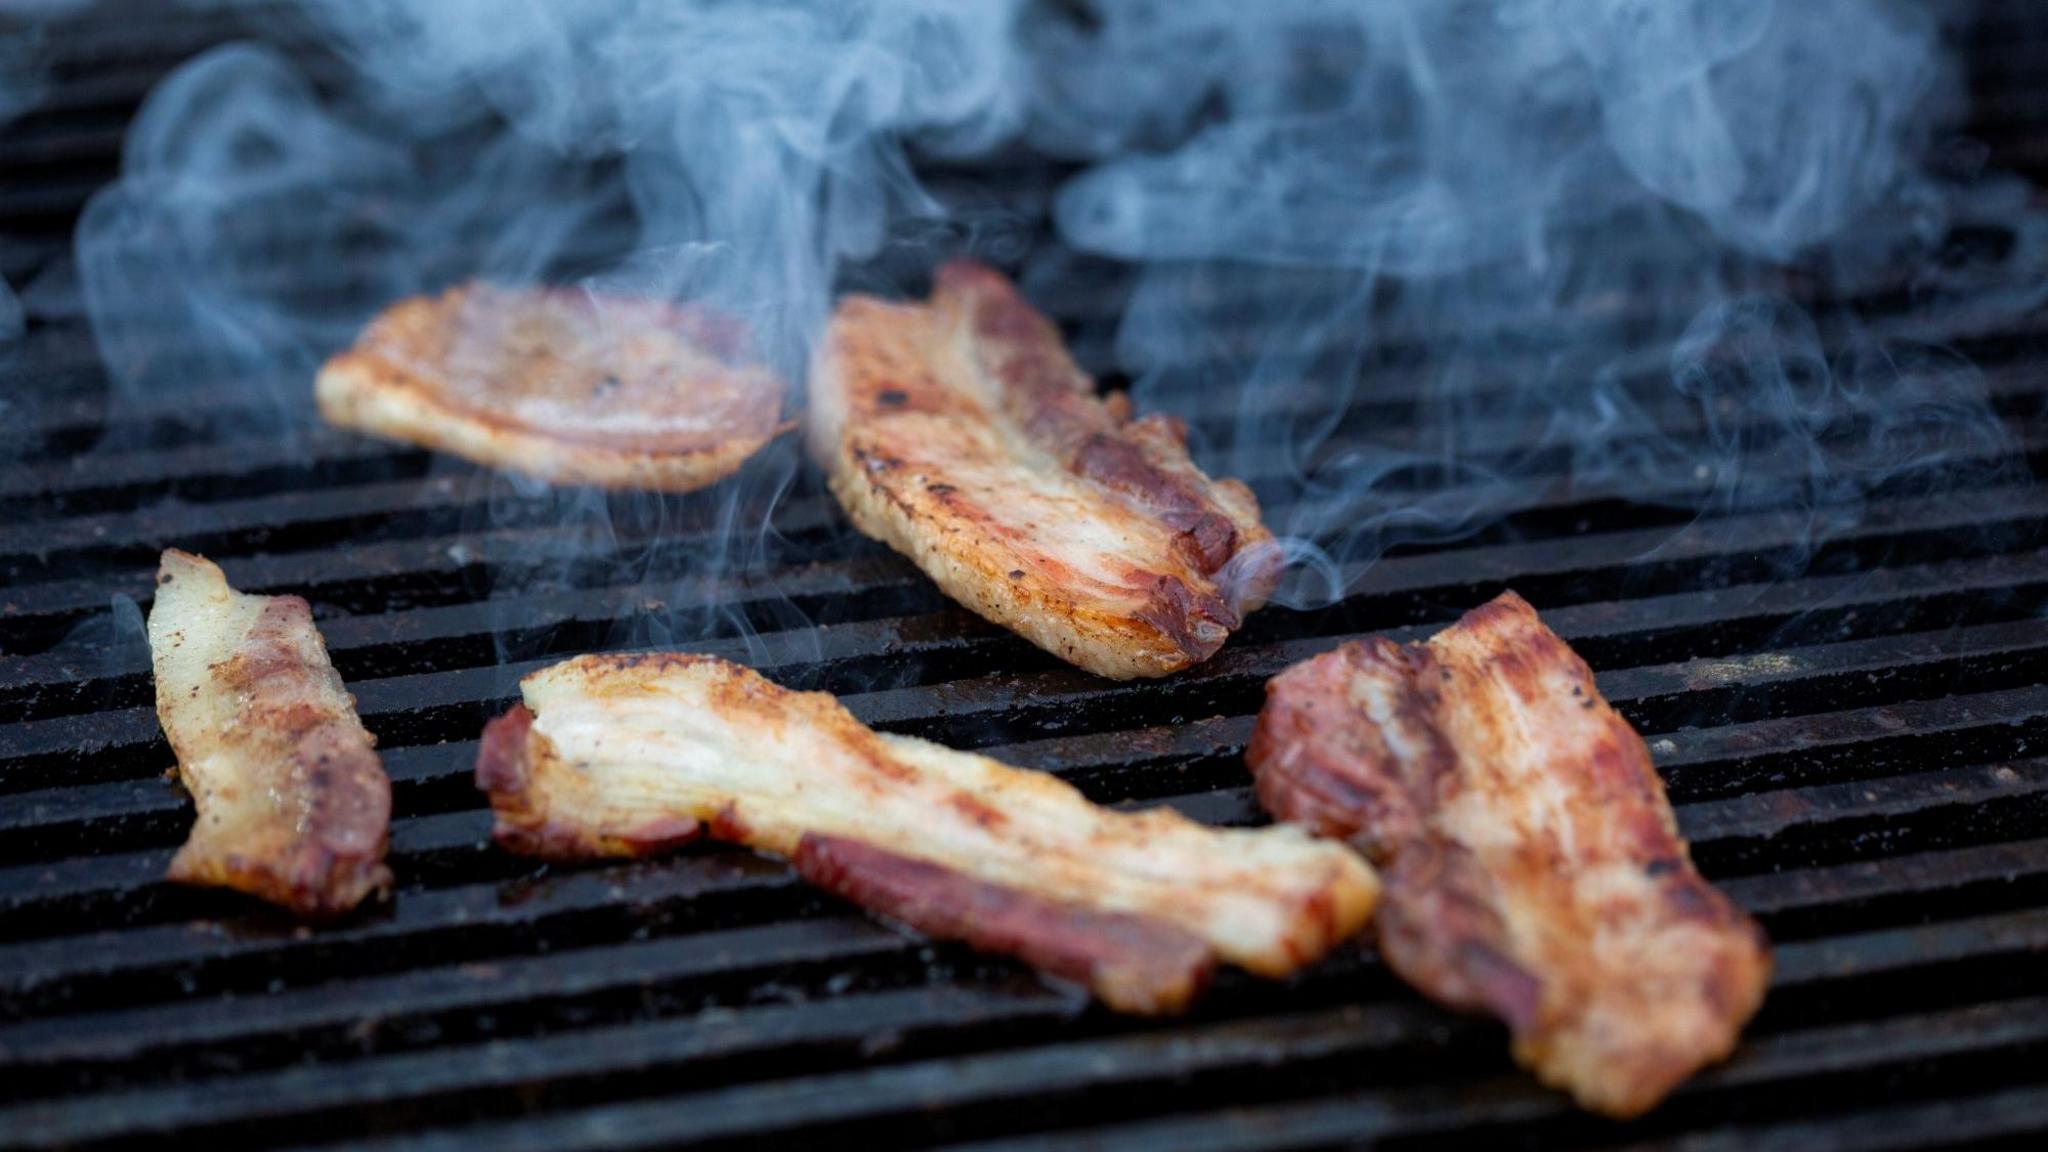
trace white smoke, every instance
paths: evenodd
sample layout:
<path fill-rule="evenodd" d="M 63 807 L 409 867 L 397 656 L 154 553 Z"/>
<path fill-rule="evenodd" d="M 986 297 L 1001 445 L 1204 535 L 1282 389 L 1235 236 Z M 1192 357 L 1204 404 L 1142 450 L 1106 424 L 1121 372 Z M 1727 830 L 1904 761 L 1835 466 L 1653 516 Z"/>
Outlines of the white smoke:
<path fill-rule="evenodd" d="M 46 99 L 49 87 L 46 63 L 48 22 L 81 6 L 87 0 L 14 0 L 0 11 L 0 129 L 36 108 Z M 4 278 L 0 278 L 0 347 L 20 338 L 25 329 L 25 315 L 22 302 Z"/>
<path fill-rule="evenodd" d="M 227 367 L 279 382 L 279 403 L 303 408 L 304 376 L 361 316 L 362 299 L 386 299 L 476 274 L 517 281 L 542 275 L 581 232 L 631 221 L 630 246 L 644 252 L 707 244 L 729 249 L 726 282 L 707 283 L 692 269 L 690 288 L 751 315 L 771 356 L 791 368 L 826 310 L 832 272 L 842 259 L 874 253 L 898 216 L 938 214 L 909 172 L 902 141 L 975 151 L 1006 134 L 1018 115 L 1019 87 L 1008 74 L 1007 3 L 673 3 L 638 0 L 552 5 L 470 0 L 336 0 L 298 9 L 355 68 L 342 90 L 321 99 L 293 65 L 269 49 L 229 45 L 188 64 L 154 93 L 130 132 L 121 181 L 98 196 L 80 225 L 78 249 L 87 300 L 109 358 L 130 388 L 157 387 L 139 368 L 155 333 L 125 327 L 131 316 L 162 324 L 161 289 L 173 282 L 187 299 L 182 327 L 204 333 Z M 282 295 L 272 282 L 286 242 L 298 260 L 356 288 L 340 314 Z"/>
<path fill-rule="evenodd" d="M 1871 332 L 1850 309 L 1828 317 L 1832 341 L 1785 295 L 1795 273 L 1850 298 L 1874 270 L 1928 265 L 1958 213 L 1981 212 L 2006 192 L 1945 186 L 1924 165 L 1937 129 L 1960 113 L 1960 86 L 1933 6 L 1877 0 L 1400 0 L 1362 5 L 1296 0 L 1251 7 L 1228 3 L 1102 5 L 1099 28 L 1048 19 L 1033 27 L 1037 142 L 1095 162 L 1062 190 L 1055 207 L 1061 234 L 1073 245 L 1145 266 L 1116 342 L 1142 403 L 1198 415 L 1219 392 L 1238 396 L 1236 421 L 1203 447 L 1217 469 L 1259 475 L 1276 524 L 1310 567 L 1281 599 L 1314 604 L 1340 591 L 1368 559 L 1403 541 L 1473 532 L 1548 483 L 1607 488 L 1708 511 L 1773 503 L 1809 510 L 1818 533 L 1856 515 L 1859 496 L 1944 462 L 1996 460 L 2006 436 L 1967 363 Z M 1361 369 L 1392 356 L 1427 378 L 1412 435 L 1367 437 L 1289 401 L 1321 387 L 1324 412 L 1362 401 Z M 2013 311 L 2040 299 L 2041 221 L 2006 207 L 1989 215 L 2028 239 L 2005 288 Z"/>
<path fill-rule="evenodd" d="M 1955 294 L 1997 288 L 2007 309 L 2038 299 L 2044 230 L 2009 184 L 1954 185 L 1929 175 L 1924 157 L 1962 102 L 1939 22 L 1926 6 L 1892 0 L 1277 0 L 1273 3 L 611 0 L 571 5 L 464 0 L 308 0 L 289 15 L 348 61 L 340 80 L 319 87 L 272 49 L 230 45 L 189 63 L 153 94 L 129 135 L 121 180 L 95 198 L 80 225 L 76 255 L 88 310 L 120 391 L 172 388 L 194 378 L 246 381 L 281 431 L 305 426 L 311 373 L 374 307 L 460 279 L 588 277 L 604 285 L 706 300 L 746 315 L 775 364 L 796 374 L 850 263 L 908 244 L 949 211 L 915 176 L 911 155 L 981 157 L 1023 143 L 1085 165 L 1056 195 L 1055 223 L 1069 246 L 1141 266 L 1115 345 L 1141 404 L 1188 414 L 1205 465 L 1252 479 L 1302 567 L 1282 601 L 1310 605 L 1338 594 L 1387 546 L 1478 530 L 1547 484 L 1610 490 L 1699 511 L 1778 505 L 1811 511 L 1817 536 L 1855 515 L 1860 498 L 1944 463 L 1978 480 L 2005 440 L 1973 369 L 1846 309 L 1810 317 L 1790 299 L 1799 282 L 1853 297 L 1875 269 L 1925 264 L 1923 281 Z M 499 480 L 486 518 L 554 516 L 597 548 L 632 539 L 621 580 L 675 567 L 669 502 L 507 487 Z M 770 453 L 726 490 L 716 533 L 692 535 L 693 576 L 743 573 L 791 554 L 766 513 L 816 487 L 792 453 Z M 1964 219 L 2013 231 L 2015 258 L 1944 279 L 1930 261 L 1950 226 Z M 1391 375 L 1405 375 L 1419 401 L 1398 435 L 1345 418 Z M 670 606 L 649 634 L 671 640 L 711 626 Z M 167 326 L 195 353 L 162 356 Z"/>

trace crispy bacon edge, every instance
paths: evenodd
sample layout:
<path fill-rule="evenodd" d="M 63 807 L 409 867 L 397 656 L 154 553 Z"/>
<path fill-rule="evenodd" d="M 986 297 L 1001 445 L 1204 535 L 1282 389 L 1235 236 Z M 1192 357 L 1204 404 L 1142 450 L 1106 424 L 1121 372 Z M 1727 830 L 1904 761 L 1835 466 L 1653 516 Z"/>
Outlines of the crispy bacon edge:
<path fill-rule="evenodd" d="M 1771 971 L 1768 943 L 1759 925 L 1696 871 L 1643 741 L 1598 693 L 1590 668 L 1511 590 L 1465 615 L 1453 628 L 1481 636 L 1496 626 L 1518 627 L 1530 650 L 1499 655 L 1522 677 L 1543 666 L 1563 666 L 1575 682 L 1573 704 L 1602 714 L 1605 738 L 1584 757 L 1589 772 L 1634 800 L 1625 834 L 1645 876 L 1659 887 L 1659 909 L 1754 947 L 1750 962 L 1717 964 L 1699 993 L 1723 1027 L 1685 1050 L 1641 1051 L 1629 1067 L 1613 1067 L 1556 1043 L 1566 1024 L 1544 1005 L 1544 977 L 1516 959 L 1486 866 L 1473 850 L 1433 825 L 1429 813 L 1452 799 L 1459 786 L 1458 750 L 1436 723 L 1439 694 L 1459 690 L 1452 671 L 1439 665 L 1430 644 L 1401 646 L 1375 636 L 1301 662 L 1273 679 L 1246 753 L 1261 802 L 1275 817 L 1349 843 L 1379 867 L 1384 892 L 1373 922 L 1380 949 L 1391 968 L 1419 990 L 1452 1008 L 1491 1013 L 1509 1024 L 1518 1061 L 1592 1110 L 1625 1119 L 1650 1110 L 1688 1076 L 1733 1052 L 1743 1026 L 1761 1004 Z M 1352 696 L 1352 679 L 1361 676 L 1372 681 L 1374 717 L 1361 713 Z"/>

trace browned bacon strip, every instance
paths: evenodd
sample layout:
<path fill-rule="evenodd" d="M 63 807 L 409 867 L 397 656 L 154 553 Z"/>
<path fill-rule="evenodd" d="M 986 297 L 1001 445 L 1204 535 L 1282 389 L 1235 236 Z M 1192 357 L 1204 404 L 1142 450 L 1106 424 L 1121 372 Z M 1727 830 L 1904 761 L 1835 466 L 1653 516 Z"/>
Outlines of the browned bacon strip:
<path fill-rule="evenodd" d="M 1165 415 L 1133 419 L 1127 398 L 1102 398 L 1064 350 L 1058 332 L 998 272 L 958 261 L 939 269 L 929 303 L 903 305 L 857 296 L 841 301 L 811 374 L 810 438 L 828 472 L 832 489 L 861 531 L 908 555 L 954 599 L 1083 668 L 1117 678 L 1164 675 L 1208 658 L 1268 595 L 1278 559 L 1252 493 L 1241 482 L 1206 477 L 1188 458 L 1184 427 Z"/>
<path fill-rule="evenodd" d="M 1590 670 L 1518 597 L 1508 592 L 1423 644 L 1403 647 L 1375 637 L 1297 664 L 1272 681 L 1247 754 L 1262 800 L 1276 816 L 1352 843 L 1383 869 L 1388 894 L 1376 921 L 1381 948 L 1390 966 L 1423 991 L 1453 1007 L 1491 1012 L 1510 1024 L 1517 1059 L 1591 1109 L 1623 1117 L 1646 1111 L 1700 1066 L 1727 1056 L 1763 997 L 1771 965 L 1760 929 L 1695 871 L 1641 737 L 1599 696 Z"/>
<path fill-rule="evenodd" d="M 148 629 L 155 671 L 158 714 L 199 813 L 190 837 L 170 865 L 171 880 L 243 890 L 314 920 L 340 915 L 391 881 L 384 859 L 390 814 L 389 783 L 342 682 L 333 669 L 303 598 L 249 596 L 230 589 L 218 567 L 198 556 L 171 549 L 164 553 Z"/>
<path fill-rule="evenodd" d="M 1058 779 L 910 738 L 872 732 L 827 694 L 790 692 L 745 669 L 707 656 L 581 656 L 522 680 L 523 704 L 489 726 L 476 774 L 496 813 L 498 842 L 514 851 L 555 858 L 647 855 L 702 833 L 794 860 L 802 876 L 857 903 L 932 935 L 1018 956 L 1052 974 L 1083 983 L 1115 1009 L 1146 1014 L 1177 1010 L 1199 991 L 1218 958 L 1274 978 L 1296 972 L 1361 927 L 1376 896 L 1376 879 L 1356 854 L 1289 828 L 1230 830 L 1203 827 L 1167 809 L 1125 814 L 1100 808 Z"/>
<path fill-rule="evenodd" d="M 786 388 L 775 375 L 749 358 L 747 332 L 737 321 L 700 307 L 564 289 L 517 288 L 472 282 L 439 295 L 399 301 L 370 322 L 354 346 L 329 359 L 316 377 L 315 392 L 321 414 L 330 422 L 452 453 L 482 463 L 558 482 L 687 492 L 726 477 L 785 427 L 780 418 Z"/>

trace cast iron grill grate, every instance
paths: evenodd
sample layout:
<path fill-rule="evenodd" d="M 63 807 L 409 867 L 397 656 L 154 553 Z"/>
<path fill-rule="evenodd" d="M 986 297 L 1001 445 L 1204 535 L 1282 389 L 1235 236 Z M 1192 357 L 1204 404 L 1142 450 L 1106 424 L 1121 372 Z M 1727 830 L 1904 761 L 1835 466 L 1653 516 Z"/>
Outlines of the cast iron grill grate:
<path fill-rule="evenodd" d="M 761 567 L 699 580 L 684 548 L 646 553 L 649 539 L 699 541 L 721 531 L 725 494 L 665 501 L 651 518 L 623 507 L 607 552 L 565 537 L 552 499 L 425 454 L 323 431 L 281 441 L 238 416 L 250 390 L 215 380 L 111 407 L 89 333 L 58 307 L 0 360 L 7 398 L 0 510 L 0 1145 L 126 1146 L 170 1136 L 231 1147 L 367 1140 L 385 1147 L 901 1146 L 1307 1148 L 1360 1142 L 1798 1148 L 2035 1145 L 2048 1125 L 2048 569 L 2048 495 L 2020 476 L 1959 494 L 1912 470 L 1869 493 L 1863 517 L 1807 555 L 1805 514 L 1766 503 L 1694 517 L 1651 492 L 1534 486 L 1485 532 L 1389 554 L 1331 609 L 1263 612 L 1210 664 L 1165 682 L 1118 686 L 1079 674 L 950 605 L 900 559 L 848 536 L 814 485 L 775 505 L 776 554 Z M 1512 584 L 1597 668 L 1604 693 L 1648 735 L 1702 869 L 1763 920 L 1779 947 L 1776 984 L 1740 1055 L 1629 1127 L 1585 1118 L 1511 1069 L 1498 1028 L 1434 1011 L 1354 948 L 1285 988 L 1226 977 L 1191 1018 L 1156 1023 L 1114 1018 L 1008 964 L 902 937 L 801 886 L 781 866 L 714 848 L 651 864 L 548 870 L 494 851 L 470 776 L 479 724 L 506 705 L 522 670 L 629 635 L 625 624 L 663 597 L 717 606 L 692 646 L 743 659 L 786 683 L 841 692 L 862 719 L 1060 773 L 1103 802 L 1172 805 L 1212 823 L 1260 821 L 1239 757 L 1267 675 L 1361 632 L 1420 634 Z M 105 619 L 115 596 L 147 603 L 156 550 L 169 543 L 214 555 L 241 587 L 307 595 L 394 777 L 396 900 L 334 929 L 300 932 L 232 897 L 171 887 L 158 879 L 189 818 L 152 712 L 146 653 Z M 235 33 L 233 16 L 208 15 L 162 30 L 116 19 L 82 22 L 62 36 L 53 99 L 0 138 L 0 272 L 17 286 L 57 266 L 82 199 L 115 171 L 121 126 L 150 83 L 189 52 Z M 1986 327 L 1958 311 L 1892 310 L 1975 358 L 2027 468 L 2038 473 L 2048 446 L 2043 316 Z M 2028 69 L 2048 31 L 1994 8 L 1977 45 L 1978 135 L 2007 167 L 2048 170 L 2048 95 Z M 1091 366 L 1102 367 L 1128 272 L 1076 257 L 1058 291 L 1040 291 Z M 1378 363 L 1337 435 L 1363 436 L 1413 418 L 1417 373 Z M 1061 173 L 1022 158 L 1000 174 L 939 174 L 1031 214 Z M 1310 415 L 1331 401 L 1311 383 L 1295 401 Z"/>

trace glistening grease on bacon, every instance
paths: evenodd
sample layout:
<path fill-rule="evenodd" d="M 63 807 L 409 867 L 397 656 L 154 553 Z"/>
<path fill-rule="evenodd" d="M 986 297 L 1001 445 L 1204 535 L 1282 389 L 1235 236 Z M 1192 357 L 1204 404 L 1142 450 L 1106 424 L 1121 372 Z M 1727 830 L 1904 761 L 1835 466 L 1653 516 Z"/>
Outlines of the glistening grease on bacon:
<path fill-rule="evenodd" d="M 1054 777 L 863 726 L 830 695 L 788 691 L 744 668 L 703 655 L 581 656 L 523 679 L 523 703 L 490 725 L 480 750 L 477 780 L 492 802 L 498 843 L 514 851 L 551 858 L 632 857 L 667 850 L 699 834 L 791 859 L 805 878 L 864 907 L 931 935 L 1018 957 L 1053 975 L 1083 983 L 1115 1009 L 1141 1013 L 1175 1012 L 1199 992 L 1219 959 L 1274 978 L 1300 970 L 1362 927 L 1378 892 L 1371 868 L 1350 851 L 1289 828 L 1209 829 L 1166 809 L 1127 814 L 1098 807 Z"/>
<path fill-rule="evenodd" d="M 1117 678 L 1164 675 L 1210 657 L 1270 592 L 1279 557 L 1250 490 L 1235 480 L 1209 478 L 1189 461 L 1184 426 L 1162 414 L 1134 419 L 1125 396 L 1100 397 L 1063 348 L 1058 332 L 998 272 L 959 261 L 940 268 L 929 302 L 904 305 L 854 295 L 840 302 L 811 374 L 810 440 L 856 527 L 909 556 L 954 599 L 1083 668 Z"/>
<path fill-rule="evenodd" d="M 1517 596 L 1508 592 L 1421 645 L 1400 646 L 1379 638 L 1353 643 L 1292 667 L 1272 681 L 1247 754 L 1261 799 L 1276 816 L 1354 845 L 1381 869 L 1387 892 L 1375 922 L 1388 965 L 1425 993 L 1456 1008 L 1489 1012 L 1509 1023 L 1517 1060 L 1591 1109 L 1625 1117 L 1648 1110 L 1699 1067 L 1727 1056 L 1760 1003 L 1771 973 L 1767 946 L 1757 925 L 1696 873 L 1642 739 L 1599 695 L 1589 668 Z"/>
<path fill-rule="evenodd" d="M 389 782 L 302 598 L 250 596 L 229 588 L 219 568 L 199 556 L 168 549 L 162 558 L 155 603 L 148 624 L 159 718 L 177 759 L 180 778 L 194 799 L 198 815 L 188 841 L 172 859 L 169 876 L 177 882 L 235 888 L 280 905 L 310 920 L 345 914 L 370 893 L 391 883 L 384 863 L 390 813 Z"/>

